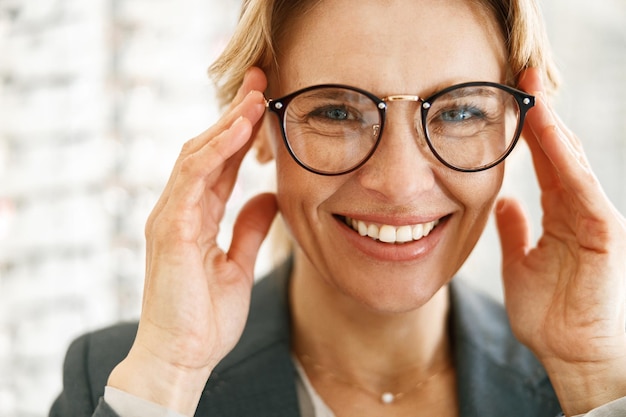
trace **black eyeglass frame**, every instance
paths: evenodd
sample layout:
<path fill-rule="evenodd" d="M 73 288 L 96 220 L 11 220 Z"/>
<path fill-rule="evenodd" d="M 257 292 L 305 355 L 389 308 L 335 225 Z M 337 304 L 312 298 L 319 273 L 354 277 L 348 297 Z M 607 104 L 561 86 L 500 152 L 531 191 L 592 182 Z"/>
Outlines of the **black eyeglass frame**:
<path fill-rule="evenodd" d="M 434 155 L 442 164 L 451 169 L 462 172 L 477 172 L 489 169 L 499 164 L 509 156 L 520 138 L 527 112 L 535 105 L 535 97 L 521 90 L 499 83 L 483 81 L 476 81 L 456 84 L 439 91 L 424 100 L 416 95 L 392 95 L 381 98 L 370 92 L 357 87 L 340 84 L 323 84 L 310 86 L 296 91 L 277 99 L 266 99 L 266 108 L 277 115 L 284 143 L 290 155 L 301 167 L 313 173 L 325 176 L 335 176 L 347 174 L 360 168 L 369 160 L 376 150 L 380 143 L 385 123 L 388 102 L 395 101 L 408 101 L 421 102 L 420 110 L 422 130 L 429 148 Z M 302 93 L 324 88 L 336 88 L 350 90 L 361 94 L 367 97 L 375 103 L 379 113 L 380 121 L 376 142 L 368 154 L 359 162 L 347 169 L 339 172 L 331 172 L 321 171 L 307 165 L 298 158 L 288 140 L 285 127 L 285 112 L 290 102 Z M 448 162 L 439 155 L 431 141 L 427 127 L 427 116 L 432 104 L 439 97 L 457 89 L 469 87 L 482 87 L 480 86 L 496 88 L 507 92 L 513 96 L 517 103 L 519 110 L 519 118 L 514 137 L 507 149 L 500 158 L 486 165 L 470 169 L 458 167 Z"/>

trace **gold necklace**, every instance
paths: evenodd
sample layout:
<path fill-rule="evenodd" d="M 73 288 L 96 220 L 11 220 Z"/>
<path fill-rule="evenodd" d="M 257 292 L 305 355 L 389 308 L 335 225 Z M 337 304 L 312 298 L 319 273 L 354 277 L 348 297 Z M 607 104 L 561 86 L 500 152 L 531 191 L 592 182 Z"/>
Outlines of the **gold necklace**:
<path fill-rule="evenodd" d="M 406 395 L 422 386 L 435 377 L 452 368 L 452 364 L 449 363 L 439 369 L 424 379 L 423 379 L 406 391 L 393 393 L 394 392 L 387 391 L 380 393 L 375 392 L 359 384 L 354 383 L 337 375 L 327 368 L 314 361 L 313 358 L 306 354 L 301 354 L 296 356 L 298 356 L 302 362 L 309 364 L 311 366 L 317 371 L 343 384 L 359 390 L 379 400 L 383 404 L 392 404 Z"/>

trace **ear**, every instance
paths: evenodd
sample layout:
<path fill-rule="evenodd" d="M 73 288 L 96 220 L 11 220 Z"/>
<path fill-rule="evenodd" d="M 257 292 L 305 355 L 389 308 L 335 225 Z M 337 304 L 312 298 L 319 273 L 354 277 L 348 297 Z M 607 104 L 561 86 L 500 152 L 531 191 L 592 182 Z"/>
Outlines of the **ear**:
<path fill-rule="evenodd" d="M 253 145 L 256 155 L 256 159 L 261 165 L 272 161 L 275 157 L 273 143 L 275 143 L 274 138 L 276 128 L 270 119 L 269 121 L 267 114 L 262 121 L 261 125 L 260 125 Z"/>

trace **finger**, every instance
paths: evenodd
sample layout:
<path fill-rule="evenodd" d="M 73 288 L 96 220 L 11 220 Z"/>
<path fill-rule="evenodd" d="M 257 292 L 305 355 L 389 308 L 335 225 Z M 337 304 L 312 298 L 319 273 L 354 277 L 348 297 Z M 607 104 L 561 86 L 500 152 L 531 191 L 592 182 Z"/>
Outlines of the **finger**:
<path fill-rule="evenodd" d="M 624 219 L 609 200 L 588 162 L 578 138 L 569 131 L 547 103 L 537 72 L 531 70 L 524 74 L 520 87 L 528 90 L 537 89 L 536 94 L 538 98 L 536 107 L 529 113 L 526 139 L 530 147 L 537 175 L 542 192 L 557 191 L 552 196 L 557 198 L 544 199 L 544 211 L 547 201 L 560 201 L 560 204 L 575 216 L 568 216 L 572 226 L 576 229 L 578 242 L 585 248 L 600 251 L 605 250 L 607 242 L 619 235 L 619 230 L 623 230 Z"/>
<path fill-rule="evenodd" d="M 228 129 L 208 143 L 199 151 L 186 157 L 181 163 L 179 172 L 172 187 L 171 194 L 164 207 L 163 211 L 168 211 L 172 218 L 178 218 L 177 222 L 181 239 L 195 242 L 199 235 L 202 222 L 198 217 L 207 213 L 199 212 L 202 208 L 200 202 L 205 195 L 209 186 L 213 186 L 215 182 L 220 181 L 224 163 L 244 145 L 249 140 L 252 129 L 250 121 L 241 117 Z M 225 201 L 210 201 L 208 206 L 225 206 Z M 220 218 L 215 218 L 214 222 L 219 222 Z"/>
<path fill-rule="evenodd" d="M 524 72 L 521 78 L 519 86 L 526 91 L 530 92 L 536 96 L 536 107 L 529 112 L 527 122 L 528 127 L 548 158 L 559 173 L 564 170 L 561 168 L 572 168 L 571 160 L 567 160 L 565 164 L 559 163 L 563 161 L 562 157 L 565 156 L 575 157 L 578 167 L 587 171 L 591 171 L 588 163 L 585 157 L 582 145 L 580 141 L 567 127 L 548 103 L 540 72 L 534 68 L 530 68 Z M 551 152 L 543 146 L 555 141 L 563 147 L 563 152 Z M 550 140 L 550 138 L 556 136 L 556 139 Z M 550 131 L 554 131 L 553 135 Z"/>
<path fill-rule="evenodd" d="M 538 124 L 545 125 L 550 123 L 545 114 L 541 113 L 537 114 L 537 108 L 540 104 L 544 91 L 539 70 L 534 68 L 529 68 L 521 75 L 518 87 L 523 90 L 535 95 L 536 101 L 535 107 L 528 112 L 525 122 L 523 133 L 523 137 L 530 149 L 533 162 L 541 190 L 546 190 L 558 187 L 560 182 L 552 163 L 541 147 L 537 125 Z"/>
<path fill-rule="evenodd" d="M 530 247 L 530 226 L 528 218 L 520 204 L 517 200 L 508 198 L 502 198 L 497 203 L 495 212 L 497 228 L 501 245 L 502 255 L 503 269 L 518 261 L 526 255 Z"/>
<path fill-rule="evenodd" d="M 183 162 L 195 153 L 199 151 L 214 139 L 221 136 L 225 130 L 218 131 L 214 126 L 196 138 L 186 143 L 177 160 L 161 195 L 148 219 L 147 226 L 149 228 L 153 221 L 155 216 L 161 211 L 169 199 L 174 185 L 177 181 Z M 242 118 L 249 121 L 254 124 L 258 123 L 265 111 L 265 106 L 263 97 L 261 93 L 256 91 L 249 93 L 227 118 L 229 120 L 238 114 L 238 116 L 228 128 L 232 127 L 237 120 Z M 210 155 L 205 154 L 205 156 L 210 159 Z M 237 166 L 240 161 L 234 161 Z M 244 144 L 239 144 L 241 149 Z M 218 132 L 215 136 L 211 135 Z M 210 145 L 207 149 L 211 149 Z"/>
<path fill-rule="evenodd" d="M 217 121 L 215 125 L 208 129 L 200 135 L 190 141 L 188 148 L 189 152 L 193 152 L 205 145 L 207 141 L 229 127 L 238 117 L 243 116 L 256 123 L 248 112 L 256 113 L 255 109 L 244 105 L 244 102 L 248 100 L 251 95 L 254 96 L 254 102 L 261 106 L 265 110 L 265 102 L 263 93 L 267 87 L 267 80 L 264 72 L 255 66 L 247 70 L 242 83 L 235 97 L 228 107 L 221 118 Z"/>
<path fill-rule="evenodd" d="M 528 68 L 521 75 L 518 85 L 521 89 L 531 94 L 538 95 L 546 103 L 546 92 L 542 78 L 542 74 L 540 70 L 536 68 Z M 569 136 L 571 133 L 573 138 L 574 136 L 572 132 L 568 129 L 566 125 L 558 116 L 554 110 L 549 105 L 547 107 L 558 127 Z"/>
<path fill-rule="evenodd" d="M 529 69 L 524 73 L 519 86 L 537 96 L 536 106 L 530 110 L 527 117 L 524 136 L 530 148 L 541 189 L 547 191 L 561 187 L 565 189 L 586 207 L 590 208 L 596 206 L 599 200 L 606 204 L 606 199 L 597 179 L 593 173 L 578 138 L 567 129 L 548 104 L 545 98 L 545 94 L 539 73 L 536 69 Z"/>
<path fill-rule="evenodd" d="M 261 123 L 257 122 L 255 125 L 253 122 L 251 137 L 242 148 L 235 153 L 224 166 L 223 175 L 225 180 L 219 182 L 213 189 L 216 194 L 221 200 L 226 201 L 230 196 L 234 187 L 234 183 L 236 182 L 241 164 L 245 156 L 252 147 L 257 136 L 258 131 L 261 127 Z"/>
<path fill-rule="evenodd" d="M 152 241 L 151 236 L 153 232 L 155 222 L 170 199 L 172 189 L 178 178 L 181 165 L 188 155 L 196 152 L 203 147 L 212 139 L 232 127 L 237 120 L 242 117 L 255 124 L 259 121 L 265 110 L 264 98 L 261 92 L 267 88 L 267 81 L 263 72 L 258 68 L 251 68 L 247 72 L 236 96 L 231 103 L 223 117 L 213 126 L 185 144 L 173 168 L 169 178 L 160 197 L 147 220 L 145 228 L 147 259 L 151 256 L 152 248 Z M 229 175 L 236 178 L 236 172 L 246 150 L 244 145 L 240 159 L 236 157 Z M 150 262 L 146 264 L 146 276 L 150 276 Z M 225 188 L 232 190 L 233 178 Z M 217 210 L 223 214 L 223 208 Z M 226 191 L 221 194 L 228 194 Z M 221 216 L 216 213 L 216 217 Z"/>
<path fill-rule="evenodd" d="M 251 109 L 243 105 L 249 98 L 250 94 L 254 94 L 257 101 L 265 107 L 265 103 L 263 93 L 267 87 L 267 80 L 264 72 L 255 66 L 247 70 L 242 83 L 235 97 L 221 117 L 214 125 L 196 137 L 186 143 L 188 153 L 194 152 L 206 144 L 207 141 L 229 127 L 238 117 L 243 116 L 251 120 L 250 114 L 246 113 Z"/>
<path fill-rule="evenodd" d="M 257 67 L 251 67 L 246 71 L 241 85 L 235 97 L 227 109 L 227 112 L 231 110 L 240 103 L 249 92 L 254 90 L 264 92 L 267 87 L 267 79 L 263 71 Z"/>
<path fill-rule="evenodd" d="M 257 196 L 250 200 L 242 209 L 234 225 L 232 242 L 228 253 L 228 257 L 238 264 L 251 281 L 253 280 L 255 262 L 261 245 L 267 235 L 273 220 L 278 210 L 276 198 L 274 194 L 266 193 Z"/>
<path fill-rule="evenodd" d="M 194 152 L 201 148 L 214 137 L 232 125 L 238 118 L 242 116 L 256 123 L 265 110 L 265 102 L 264 97 L 260 90 L 249 90 L 240 103 L 239 103 L 226 113 L 212 126 L 197 136 L 185 143 L 183 151 L 184 155 Z M 263 112 L 258 111 L 263 109 Z"/>
<path fill-rule="evenodd" d="M 253 122 L 253 124 L 257 123 L 265 109 L 265 102 L 262 92 L 267 88 L 267 80 L 263 72 L 258 68 L 250 68 L 247 72 L 235 98 L 231 103 L 228 109 L 216 124 L 212 126 L 194 138 L 186 142 L 176 163 L 173 169 L 169 180 L 164 189 L 163 195 L 168 196 L 171 184 L 178 171 L 178 163 L 189 154 L 195 152 L 201 148 L 214 137 L 218 135 L 232 125 L 238 118 L 242 116 Z"/>
<path fill-rule="evenodd" d="M 263 93 L 267 87 L 267 79 L 263 71 L 255 67 L 251 67 L 246 73 L 237 94 L 226 110 L 223 115 L 216 123 L 216 124 L 200 135 L 190 141 L 189 151 L 193 152 L 206 144 L 207 141 L 217 134 L 230 126 L 238 117 L 243 116 L 251 120 L 253 120 L 246 111 L 250 111 L 249 107 L 241 105 L 248 99 L 250 93 L 254 95 L 256 99 L 262 106 L 265 110 L 265 102 Z"/>

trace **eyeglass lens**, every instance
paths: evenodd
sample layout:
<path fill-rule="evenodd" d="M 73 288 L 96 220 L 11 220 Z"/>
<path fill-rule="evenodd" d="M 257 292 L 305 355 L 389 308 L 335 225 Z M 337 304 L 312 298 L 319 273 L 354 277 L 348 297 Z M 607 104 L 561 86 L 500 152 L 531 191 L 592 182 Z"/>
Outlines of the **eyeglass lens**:
<path fill-rule="evenodd" d="M 371 156 L 377 145 L 384 122 L 384 110 L 378 107 L 382 103 L 362 92 L 342 87 L 321 87 L 305 91 L 293 97 L 285 109 L 283 124 L 286 140 L 295 158 L 306 167 L 319 173 L 331 174 L 346 172 L 358 166 Z M 460 170 L 478 170 L 497 162 L 508 153 L 516 138 L 520 119 L 520 108 L 514 96 L 506 90 L 491 85 L 477 85 L 449 89 L 437 95 L 415 114 L 415 127 L 422 126 L 431 150 L 443 163 Z"/>

